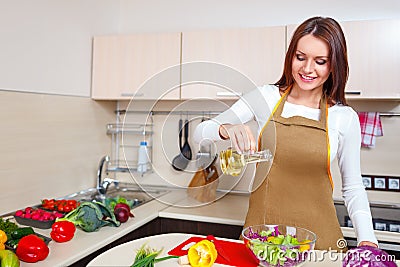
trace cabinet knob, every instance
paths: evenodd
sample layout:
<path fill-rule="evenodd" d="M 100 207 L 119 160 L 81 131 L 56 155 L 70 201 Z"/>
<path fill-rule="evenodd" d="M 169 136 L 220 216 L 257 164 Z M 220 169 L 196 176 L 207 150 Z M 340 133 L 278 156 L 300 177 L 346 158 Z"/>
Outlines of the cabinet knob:
<path fill-rule="evenodd" d="M 121 96 L 126 97 L 143 97 L 144 95 L 144 93 L 121 93 Z"/>
<path fill-rule="evenodd" d="M 345 94 L 350 95 L 361 95 L 361 91 L 346 91 Z"/>

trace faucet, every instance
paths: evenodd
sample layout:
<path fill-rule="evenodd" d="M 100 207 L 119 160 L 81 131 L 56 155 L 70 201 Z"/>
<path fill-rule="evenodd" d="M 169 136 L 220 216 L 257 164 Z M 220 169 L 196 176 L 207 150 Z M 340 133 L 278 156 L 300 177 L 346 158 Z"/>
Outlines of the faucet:
<path fill-rule="evenodd" d="M 118 181 L 107 177 L 103 180 L 102 177 L 103 170 L 104 166 L 109 164 L 110 160 L 110 158 L 107 154 L 106 156 L 102 157 L 99 163 L 97 174 L 97 183 L 96 187 L 99 194 L 103 195 L 106 194 L 107 190 L 109 185 L 113 183 L 116 185 L 118 185 Z"/>

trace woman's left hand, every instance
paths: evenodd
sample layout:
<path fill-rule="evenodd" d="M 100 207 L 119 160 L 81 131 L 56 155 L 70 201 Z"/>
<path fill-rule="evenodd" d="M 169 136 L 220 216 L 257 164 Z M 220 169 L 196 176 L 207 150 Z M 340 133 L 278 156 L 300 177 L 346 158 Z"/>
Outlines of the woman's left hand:
<path fill-rule="evenodd" d="M 361 241 L 358 246 L 369 246 L 377 248 L 378 246 L 378 245 L 369 241 Z"/>

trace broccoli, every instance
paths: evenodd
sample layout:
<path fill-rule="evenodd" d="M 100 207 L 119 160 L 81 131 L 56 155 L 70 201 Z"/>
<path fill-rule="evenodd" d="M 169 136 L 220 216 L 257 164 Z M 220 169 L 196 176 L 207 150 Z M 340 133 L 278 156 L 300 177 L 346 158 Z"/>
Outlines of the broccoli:
<path fill-rule="evenodd" d="M 82 202 L 76 209 L 65 215 L 65 217 L 57 219 L 57 221 L 69 221 L 80 227 L 83 231 L 89 232 L 98 231 L 102 227 L 107 225 L 118 226 L 120 225 L 120 222 L 116 220 L 115 215 L 103 204 L 99 202 Z"/>

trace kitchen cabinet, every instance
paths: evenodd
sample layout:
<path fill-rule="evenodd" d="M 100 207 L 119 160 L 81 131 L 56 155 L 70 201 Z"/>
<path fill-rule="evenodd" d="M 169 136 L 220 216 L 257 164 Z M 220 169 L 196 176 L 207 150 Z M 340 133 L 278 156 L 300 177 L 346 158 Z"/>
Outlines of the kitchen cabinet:
<path fill-rule="evenodd" d="M 91 95 L 93 99 L 100 100 L 118 100 L 143 99 L 179 99 L 180 59 L 181 33 L 159 33 L 155 34 L 146 34 L 103 36 L 94 36 L 93 45 L 92 88 Z"/>
<path fill-rule="evenodd" d="M 348 99 L 400 99 L 400 88 L 397 84 L 398 80 L 397 74 L 400 67 L 400 20 L 374 20 L 372 21 L 352 21 L 340 23 L 344 32 L 346 39 L 348 51 L 349 69 L 349 77 L 345 92 Z M 296 25 L 289 25 L 287 28 L 287 36 L 291 37 L 295 29 Z M 290 42 L 290 37 L 287 41 Z"/>
<path fill-rule="evenodd" d="M 342 23 L 345 34 L 348 47 L 348 53 L 350 73 L 346 91 L 346 93 L 357 93 L 356 97 L 362 98 L 393 99 L 400 98 L 400 88 L 398 85 L 398 71 L 400 68 L 400 20 L 380 20 L 378 21 L 364 21 L 346 22 Z"/>
<path fill-rule="evenodd" d="M 276 27 L 248 28 L 244 29 L 231 29 L 183 32 L 182 35 L 182 76 L 181 99 L 188 99 L 201 97 L 215 99 L 223 99 L 236 98 L 244 93 L 253 89 L 257 86 L 276 82 L 282 73 L 285 53 L 285 26 L 278 26 Z"/>
<path fill-rule="evenodd" d="M 210 234 L 215 236 L 233 239 L 239 239 L 243 227 L 236 225 L 231 225 L 215 223 L 210 223 L 198 221 L 193 221 L 176 219 L 164 218 L 159 218 L 160 221 L 161 233 L 175 233 L 173 232 L 187 233 L 203 235 L 210 235 Z"/>

